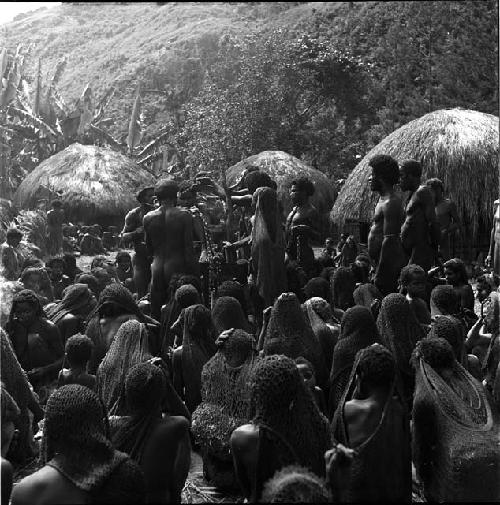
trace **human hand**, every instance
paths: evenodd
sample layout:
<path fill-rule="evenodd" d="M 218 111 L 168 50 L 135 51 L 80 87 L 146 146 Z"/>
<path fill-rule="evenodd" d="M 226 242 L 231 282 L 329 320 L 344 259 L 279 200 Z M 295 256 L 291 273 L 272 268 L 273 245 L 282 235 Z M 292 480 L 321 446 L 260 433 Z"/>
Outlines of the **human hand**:
<path fill-rule="evenodd" d="M 491 261 L 492 259 L 490 254 L 488 254 L 485 259 L 484 263 L 486 267 L 490 268 L 491 266 L 492 261 L 491 263 Z"/>
<path fill-rule="evenodd" d="M 234 328 L 230 328 L 232 329 L 225 330 L 220 334 L 215 343 L 217 348 L 219 348 L 223 347 L 234 331 Z"/>
<path fill-rule="evenodd" d="M 263 320 L 267 323 L 270 319 L 272 310 L 272 306 L 268 306 L 263 312 Z"/>
<path fill-rule="evenodd" d="M 341 490 L 345 487 L 349 479 L 350 468 L 354 459 L 357 455 L 356 451 L 353 450 L 346 447 L 342 444 L 335 444 L 333 448 L 327 451 L 324 456 L 326 468 L 326 480 L 332 491 L 338 498 L 341 493 Z"/>

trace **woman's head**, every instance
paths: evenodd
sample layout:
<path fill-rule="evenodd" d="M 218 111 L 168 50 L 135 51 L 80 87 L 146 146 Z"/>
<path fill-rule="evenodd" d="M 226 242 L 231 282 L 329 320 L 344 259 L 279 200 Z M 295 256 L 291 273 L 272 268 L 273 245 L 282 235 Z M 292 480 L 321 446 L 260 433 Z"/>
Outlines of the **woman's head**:
<path fill-rule="evenodd" d="M 137 414 L 142 414 L 156 410 L 159 410 L 166 386 L 166 379 L 162 370 L 157 366 L 148 361 L 134 366 L 130 370 L 127 375 L 125 382 L 126 401 L 132 415 Z"/>
<path fill-rule="evenodd" d="M 30 290 L 24 289 L 15 295 L 13 299 L 10 317 L 10 320 L 16 320 L 24 326 L 28 327 L 39 317 L 44 316 L 42 305 L 36 293 Z"/>
<path fill-rule="evenodd" d="M 430 303 L 431 311 L 431 315 L 433 316 L 437 314 L 450 315 L 458 314 L 460 310 L 460 296 L 455 290 L 452 285 L 438 285 L 432 290 Z"/>
<path fill-rule="evenodd" d="M 465 264 L 462 260 L 457 258 L 454 258 L 449 260 L 444 263 L 444 272 L 447 283 L 453 286 L 463 285 L 468 283 L 468 277 L 466 269 Z"/>

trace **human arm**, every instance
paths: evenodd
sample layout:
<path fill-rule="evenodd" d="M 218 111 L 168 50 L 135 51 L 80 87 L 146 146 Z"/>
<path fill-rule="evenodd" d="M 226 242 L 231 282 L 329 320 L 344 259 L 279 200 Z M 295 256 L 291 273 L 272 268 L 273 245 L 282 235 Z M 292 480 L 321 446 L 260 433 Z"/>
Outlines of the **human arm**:
<path fill-rule="evenodd" d="M 355 451 L 344 446 L 343 444 L 335 443 L 332 449 L 328 450 L 324 455 L 326 468 L 326 484 L 329 489 L 333 499 L 332 503 L 340 503 L 344 501 L 346 490 L 349 484 L 351 466 L 356 455 Z"/>
<path fill-rule="evenodd" d="M 494 253 L 495 239 L 495 228 L 493 225 L 490 236 L 490 242 L 489 251 L 487 256 L 485 259 L 485 264 L 487 267 L 491 267 L 491 261 Z"/>
<path fill-rule="evenodd" d="M 422 188 L 416 191 L 422 206 L 426 220 L 428 224 L 429 236 L 431 245 L 436 247 L 440 244 L 441 233 L 440 226 L 436 215 L 433 196 L 431 190 L 428 188 Z"/>
<path fill-rule="evenodd" d="M 230 438 L 230 445 L 235 473 L 241 489 L 247 500 L 258 497 L 252 497 L 252 492 L 256 485 L 257 470 L 259 455 L 259 428 L 252 424 L 246 424 L 234 430 Z"/>
<path fill-rule="evenodd" d="M 264 345 L 265 337 L 267 330 L 268 324 L 270 319 L 272 308 L 273 307 L 267 307 L 263 312 L 263 322 L 261 330 L 259 335 L 258 342 L 258 351 L 262 350 Z"/>
<path fill-rule="evenodd" d="M 47 325 L 44 329 L 43 334 L 43 338 L 47 346 L 51 352 L 54 360 L 53 362 L 45 366 L 36 368 L 27 373 L 31 380 L 32 379 L 36 380 L 42 377 L 51 376 L 55 376 L 62 366 L 64 354 L 64 350 L 59 330 L 55 324 L 51 322 L 47 322 Z"/>
<path fill-rule="evenodd" d="M 134 241 L 141 237 L 144 232 L 144 228 L 138 220 L 134 209 L 126 215 L 125 220 L 124 227 L 120 235 L 122 241 L 126 243 Z"/>
<path fill-rule="evenodd" d="M 491 334 L 482 332 L 481 329 L 484 328 L 484 317 L 480 317 L 474 324 L 468 332 L 465 342 L 465 347 L 468 353 L 476 346 L 487 346 L 490 342 L 491 338 Z"/>
<path fill-rule="evenodd" d="M 178 395 L 182 398 L 184 395 L 184 384 L 182 370 L 182 346 L 174 350 L 172 357 L 173 379 L 173 385 Z"/>

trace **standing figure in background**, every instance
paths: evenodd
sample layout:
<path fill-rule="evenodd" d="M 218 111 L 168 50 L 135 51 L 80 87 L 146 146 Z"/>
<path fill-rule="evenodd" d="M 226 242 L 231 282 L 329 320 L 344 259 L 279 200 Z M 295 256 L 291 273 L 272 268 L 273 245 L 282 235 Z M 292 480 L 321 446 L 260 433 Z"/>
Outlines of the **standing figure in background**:
<path fill-rule="evenodd" d="M 151 268 L 151 315 L 159 321 L 161 317 L 161 307 L 167 301 L 169 284 L 172 275 L 176 273 L 187 274 L 198 274 L 198 259 L 195 255 L 193 246 L 194 226 L 193 218 L 190 212 L 177 208 L 177 198 L 178 186 L 173 180 L 163 179 L 157 183 L 154 190 L 160 204 L 159 208 L 148 213 L 144 218 L 144 229 L 146 236 L 146 245 L 149 256 L 153 257 Z"/>
<path fill-rule="evenodd" d="M 456 204 L 448 198 L 444 198 L 444 183 L 439 179 L 433 178 L 426 181 L 426 186 L 430 187 L 434 194 L 435 208 L 436 215 L 441 231 L 441 238 L 439 246 L 439 253 L 443 261 L 449 260 L 452 256 L 452 240 L 455 234 L 460 231 L 460 221 L 457 210 Z"/>
<path fill-rule="evenodd" d="M 6 241 L 0 245 L 1 264 L 1 268 L 0 272 L 7 281 L 14 281 L 18 280 L 21 274 L 21 270 L 24 259 L 18 248 L 23 235 L 17 228 L 11 227 L 6 231 Z"/>
<path fill-rule="evenodd" d="M 433 193 L 428 186 L 420 185 L 422 173 L 422 165 L 416 160 L 407 160 L 401 166 L 400 171 L 401 179 L 400 184 L 401 190 L 410 192 L 406 207 L 406 218 L 401 229 L 401 238 L 403 247 L 410 258 L 408 263 L 420 265 L 427 273 L 437 259 L 437 252 L 440 241 L 440 226 L 436 216 Z"/>
<path fill-rule="evenodd" d="M 358 253 L 358 247 L 355 238 L 351 233 L 347 238 L 345 243 L 342 248 L 340 255 L 340 265 L 346 267 L 350 267 L 355 261 L 356 257 Z"/>
<path fill-rule="evenodd" d="M 399 168 L 397 162 L 391 157 L 387 155 L 377 155 L 369 161 L 372 171 L 370 179 L 371 191 L 379 193 L 380 197 L 376 207 L 372 225 L 368 239 L 368 252 L 375 265 L 374 284 L 384 296 L 392 292 L 397 292 L 398 280 L 401 270 L 407 261 L 401 242 L 400 234 L 404 215 L 403 206 L 400 198 L 396 195 L 394 187 L 399 181 Z"/>
<path fill-rule="evenodd" d="M 121 234 L 122 242 L 132 242 L 134 247 L 135 253 L 133 260 L 133 267 L 134 271 L 133 280 L 138 293 L 139 298 L 143 297 L 147 292 L 151 277 L 151 263 L 146 246 L 144 229 L 143 224 L 143 219 L 146 214 L 153 209 L 152 201 L 153 203 L 154 189 L 151 187 L 147 187 L 140 190 L 136 196 L 136 198 L 141 205 L 131 210 L 125 217 L 125 224 Z"/>
<path fill-rule="evenodd" d="M 52 209 L 47 212 L 48 250 L 49 255 L 55 256 L 63 253 L 63 231 L 62 227 L 65 220 L 64 210 L 62 208 L 62 202 L 59 200 L 54 200 L 51 205 Z"/>
<path fill-rule="evenodd" d="M 492 267 L 494 274 L 500 275 L 500 200 L 495 200 L 494 205 L 494 222 L 493 227 L 491 233 L 490 246 L 488 255 L 485 262 L 488 267 Z"/>
<path fill-rule="evenodd" d="M 317 210 L 309 201 L 310 197 L 314 194 L 315 190 L 314 184 L 306 177 L 302 177 L 292 182 L 290 193 L 291 200 L 294 206 L 287 218 L 286 227 L 286 234 L 287 244 L 286 249 L 289 259 L 297 261 L 310 277 L 315 276 L 315 267 L 314 252 L 308 241 L 319 239 L 319 233 L 317 229 L 319 221 L 319 214 Z"/>

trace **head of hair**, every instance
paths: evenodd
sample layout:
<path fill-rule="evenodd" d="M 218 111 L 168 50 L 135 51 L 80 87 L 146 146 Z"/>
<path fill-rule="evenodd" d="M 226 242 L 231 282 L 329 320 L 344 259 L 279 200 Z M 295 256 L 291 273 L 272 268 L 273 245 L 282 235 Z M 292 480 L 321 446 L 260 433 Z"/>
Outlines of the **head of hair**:
<path fill-rule="evenodd" d="M 43 262 L 40 258 L 29 257 L 24 260 L 22 267 L 23 271 L 28 268 L 43 268 L 44 266 Z"/>
<path fill-rule="evenodd" d="M 434 287 L 431 293 L 431 301 L 434 305 L 441 313 L 446 315 L 451 313 L 451 315 L 456 314 L 460 311 L 460 296 L 451 285 L 439 285 Z"/>
<path fill-rule="evenodd" d="M 448 341 L 443 338 L 438 338 L 430 336 L 424 338 L 417 343 L 412 355 L 412 363 L 415 368 L 417 366 L 419 359 L 422 359 L 434 369 L 438 370 L 452 367 L 455 361 L 455 358 L 452 346 Z"/>
<path fill-rule="evenodd" d="M 51 206 L 54 208 L 61 208 L 63 204 L 61 200 L 55 199 L 57 200 L 55 200 L 51 202 Z"/>
<path fill-rule="evenodd" d="M 381 344 L 374 344 L 357 352 L 358 361 L 357 372 L 363 382 L 368 385 L 384 387 L 391 385 L 394 379 L 396 366 L 394 358 L 389 350 Z"/>
<path fill-rule="evenodd" d="M 195 287 L 190 284 L 186 284 L 181 286 L 176 290 L 175 295 L 175 299 L 181 308 L 186 308 L 192 305 L 199 304 L 200 302 L 200 296 L 198 291 Z"/>
<path fill-rule="evenodd" d="M 72 253 L 65 253 L 63 257 L 64 262 L 66 267 L 69 268 L 76 268 L 76 258 L 74 254 Z"/>
<path fill-rule="evenodd" d="M 46 262 L 46 266 L 50 267 L 48 268 L 53 268 L 55 264 L 59 263 L 62 266 L 60 267 L 64 267 L 64 261 L 63 257 L 59 256 L 55 256 L 57 257 L 52 257 Z"/>
<path fill-rule="evenodd" d="M 93 274 L 89 273 L 83 273 L 79 275 L 78 275 L 74 282 L 77 283 L 86 284 L 89 288 L 94 294 L 98 293 L 99 289 L 99 284 L 97 279 Z"/>
<path fill-rule="evenodd" d="M 16 237 L 21 238 L 23 237 L 23 233 L 18 229 L 14 227 L 9 227 L 6 232 L 6 237 L 9 238 L 14 238 Z"/>
<path fill-rule="evenodd" d="M 372 167 L 375 176 L 383 181 L 388 184 L 393 185 L 398 184 L 400 176 L 398 164 L 396 160 L 389 155 L 379 154 L 381 155 L 376 155 L 369 160 L 369 166 Z"/>
<path fill-rule="evenodd" d="M 243 287 L 238 281 L 228 280 L 221 283 L 217 290 L 217 297 L 232 297 L 238 300 L 244 312 L 246 313 L 246 303 L 244 291 Z"/>
<path fill-rule="evenodd" d="M 425 183 L 425 185 L 429 187 L 434 191 L 439 188 L 440 188 L 443 193 L 444 191 L 444 184 L 440 179 L 436 178 L 429 178 Z"/>
<path fill-rule="evenodd" d="M 249 192 L 253 194 L 257 188 L 262 187 L 268 187 L 272 189 L 275 189 L 274 181 L 271 178 L 267 173 L 259 170 L 255 170 L 257 171 L 252 171 L 246 174 L 243 182 Z"/>
<path fill-rule="evenodd" d="M 72 336 L 66 341 L 65 350 L 66 357 L 70 366 L 84 366 L 90 359 L 94 345 L 91 339 L 85 335 L 77 334 Z"/>
<path fill-rule="evenodd" d="M 444 263 L 443 267 L 451 269 L 455 274 L 458 274 L 460 282 L 466 284 L 468 281 L 468 276 L 465 264 L 462 259 L 456 258 L 452 258 Z"/>
<path fill-rule="evenodd" d="M 420 162 L 415 160 L 406 160 L 401 164 L 401 168 L 403 172 L 419 179 L 422 175 L 422 167 Z"/>
<path fill-rule="evenodd" d="M 312 181 L 307 177 L 301 177 L 297 179 L 293 181 L 292 180 L 291 186 L 295 186 L 298 191 L 303 192 L 309 197 L 313 195 L 315 191 L 315 187 Z"/>
<path fill-rule="evenodd" d="M 131 368 L 126 377 L 125 384 L 125 392 L 127 404 L 132 414 L 137 413 L 143 413 L 152 410 L 153 407 L 158 407 L 161 403 L 166 385 L 166 379 L 164 374 L 160 368 L 149 362 L 146 362 L 136 365 Z"/>
<path fill-rule="evenodd" d="M 421 266 L 414 264 L 409 264 L 402 268 L 400 273 L 399 282 L 402 286 L 406 286 L 416 277 L 422 277 L 425 279 L 427 275 L 425 271 Z"/>
<path fill-rule="evenodd" d="M 139 203 L 143 203 L 144 199 L 144 195 L 145 196 L 147 192 L 153 192 L 155 188 L 151 187 L 144 187 L 146 188 L 142 188 L 136 195 L 136 198 Z"/>
<path fill-rule="evenodd" d="M 156 197 L 160 200 L 176 200 L 178 191 L 178 184 L 174 180 L 170 179 L 162 179 L 158 181 L 154 188 L 154 192 Z"/>
<path fill-rule="evenodd" d="M 131 256 L 128 252 L 123 250 L 119 250 L 116 255 L 116 260 L 117 264 L 121 259 L 126 259 L 131 260 Z"/>
<path fill-rule="evenodd" d="M 195 287 L 200 294 L 202 290 L 200 278 L 198 276 L 190 274 L 183 274 L 179 276 L 178 281 L 177 288 L 181 286 L 190 284 L 191 285 Z"/>
<path fill-rule="evenodd" d="M 307 282 L 303 289 L 306 299 L 317 297 L 322 298 L 328 301 L 331 299 L 331 292 L 330 285 L 329 281 L 322 277 L 314 277 Z"/>
<path fill-rule="evenodd" d="M 24 289 L 14 295 L 12 302 L 11 315 L 12 315 L 14 311 L 16 306 L 21 303 L 26 303 L 31 305 L 35 310 L 37 316 L 43 316 L 44 314 L 42 305 L 40 299 L 34 291 L 28 289 Z"/>

